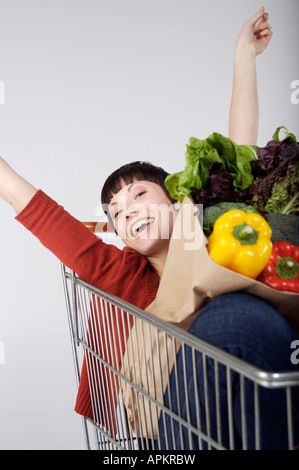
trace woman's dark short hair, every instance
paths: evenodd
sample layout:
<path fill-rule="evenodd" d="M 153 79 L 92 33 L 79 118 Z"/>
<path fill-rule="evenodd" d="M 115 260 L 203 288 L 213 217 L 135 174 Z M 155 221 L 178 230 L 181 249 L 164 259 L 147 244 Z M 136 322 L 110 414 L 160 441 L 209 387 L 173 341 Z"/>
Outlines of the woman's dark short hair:
<path fill-rule="evenodd" d="M 154 165 L 148 162 L 138 161 L 133 162 L 129 163 L 122 166 L 116 170 L 106 179 L 101 192 L 101 201 L 104 210 L 107 214 L 107 208 L 114 194 L 116 194 L 121 190 L 124 183 L 127 184 L 133 183 L 135 180 L 140 181 L 147 181 L 155 183 L 161 186 L 165 193 L 172 203 L 176 202 L 169 194 L 164 184 L 165 179 L 168 174 L 163 168 Z"/>

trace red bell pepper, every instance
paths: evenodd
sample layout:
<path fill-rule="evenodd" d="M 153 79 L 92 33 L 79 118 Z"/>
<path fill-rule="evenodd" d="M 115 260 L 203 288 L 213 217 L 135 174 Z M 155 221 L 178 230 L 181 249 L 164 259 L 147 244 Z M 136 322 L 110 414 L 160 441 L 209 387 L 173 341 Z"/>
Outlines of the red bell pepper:
<path fill-rule="evenodd" d="M 299 246 L 294 246 L 288 242 L 281 241 L 273 243 L 272 253 L 269 261 L 257 279 L 269 286 L 277 290 L 288 291 L 299 293 Z"/>

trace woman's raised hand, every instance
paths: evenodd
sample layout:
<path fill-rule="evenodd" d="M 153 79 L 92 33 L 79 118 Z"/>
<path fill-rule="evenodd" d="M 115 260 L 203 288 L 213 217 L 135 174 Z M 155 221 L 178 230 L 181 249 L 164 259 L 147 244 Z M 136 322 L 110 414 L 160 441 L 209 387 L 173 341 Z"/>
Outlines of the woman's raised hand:
<path fill-rule="evenodd" d="M 256 56 L 262 53 L 268 45 L 273 35 L 270 24 L 268 23 L 269 15 L 265 10 L 263 6 L 256 15 L 255 15 L 245 23 L 240 33 L 237 44 L 237 52 L 241 49 L 243 53 L 249 52 Z"/>

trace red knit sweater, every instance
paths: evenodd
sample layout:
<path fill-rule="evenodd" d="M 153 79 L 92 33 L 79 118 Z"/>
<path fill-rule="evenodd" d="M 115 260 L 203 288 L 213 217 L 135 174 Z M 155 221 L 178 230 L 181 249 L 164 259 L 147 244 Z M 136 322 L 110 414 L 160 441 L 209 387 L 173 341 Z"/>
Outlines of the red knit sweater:
<path fill-rule="evenodd" d="M 75 272 L 81 279 L 126 301 L 142 309 L 146 308 L 154 299 L 157 293 L 159 278 L 157 273 L 151 266 L 145 257 L 126 247 L 122 250 L 112 245 L 108 245 L 92 233 L 80 222 L 72 216 L 43 192 L 39 190 L 24 209 L 15 219 L 20 222 L 38 238 L 43 245 L 56 255 L 60 261 Z M 76 412 L 86 417 L 94 419 L 91 403 L 86 363 L 84 360 L 75 408 Z"/>

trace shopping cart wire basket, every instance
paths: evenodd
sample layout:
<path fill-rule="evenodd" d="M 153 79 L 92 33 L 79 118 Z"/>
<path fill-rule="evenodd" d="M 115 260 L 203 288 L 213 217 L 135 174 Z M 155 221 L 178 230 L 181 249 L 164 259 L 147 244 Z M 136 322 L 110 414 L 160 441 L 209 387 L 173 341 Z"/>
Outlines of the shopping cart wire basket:
<path fill-rule="evenodd" d="M 248 442 L 254 441 L 254 449 L 261 449 L 261 431 L 262 425 L 260 395 L 261 389 L 267 389 L 271 395 L 278 390 L 283 391 L 286 412 L 284 423 L 279 422 L 276 426 L 285 426 L 289 450 L 294 448 L 294 424 L 291 395 L 299 383 L 299 372 L 274 373 L 261 370 L 198 338 L 116 297 L 98 289 L 79 279 L 77 275 L 62 264 L 62 275 L 77 383 L 79 387 L 82 365 L 86 361 L 93 419 L 82 417 L 86 448 L 104 450 L 146 450 L 223 449 L 248 448 Z M 190 415 L 188 403 L 190 399 L 190 369 L 194 375 L 199 374 L 194 363 L 199 353 L 202 359 L 201 377 L 204 391 L 200 397 L 197 387 L 197 380 L 193 381 L 194 387 L 195 415 Z M 235 409 L 232 384 L 237 379 L 240 389 L 240 419 L 237 438 L 235 427 Z M 219 385 L 219 376 L 226 379 L 226 410 L 224 416 L 220 405 L 223 401 Z M 184 390 L 183 399 L 179 397 L 179 386 L 174 396 L 170 391 L 170 376 Z M 176 354 L 180 348 L 183 373 L 179 371 Z M 225 426 L 228 430 L 228 441 L 222 437 Z M 248 387 L 251 387 L 250 405 L 248 401 Z"/>

